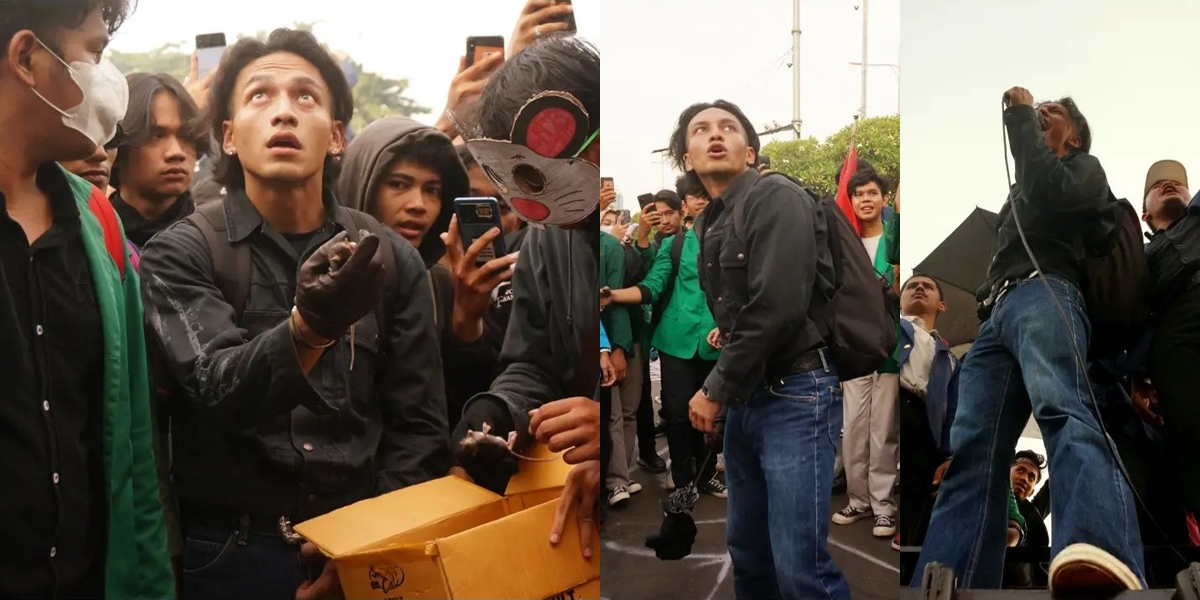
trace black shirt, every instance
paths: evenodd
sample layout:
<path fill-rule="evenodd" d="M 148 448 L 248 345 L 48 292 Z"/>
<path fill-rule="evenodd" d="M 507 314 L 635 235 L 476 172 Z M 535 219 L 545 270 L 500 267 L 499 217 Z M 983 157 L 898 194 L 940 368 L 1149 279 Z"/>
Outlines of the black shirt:
<path fill-rule="evenodd" d="M 0 458 L 0 478 L 6 491 L 0 495 L 0 522 L 4 529 L 4 551 L 0 555 L 0 597 L 43 597 L 102 592 L 107 513 L 103 464 L 103 349 L 102 326 L 89 263 L 82 243 L 80 213 L 64 173 L 53 163 L 38 170 L 37 185 L 49 198 L 54 225 L 30 245 L 20 224 L 9 216 L 4 196 L 0 193 L 0 341 Z"/>
<path fill-rule="evenodd" d="M 1080 280 L 1079 260 L 1084 256 L 1084 244 L 1101 237 L 1113 220 L 1102 211 L 1109 199 L 1109 188 L 1104 170 L 1096 158 L 1083 152 L 1073 152 L 1060 159 L 1046 146 L 1034 108 L 1027 106 L 1016 106 L 1006 110 L 1004 117 L 1012 147 L 1016 183 L 1000 213 L 993 257 L 985 284 L 977 293 L 977 299 L 984 300 L 996 285 L 1008 280 L 1027 278 L 1035 269 L 1021 240 L 1012 213 L 1016 210 L 1027 239 L 1043 274 L 1056 274 L 1078 284 Z"/>
<path fill-rule="evenodd" d="M 146 219 L 131 206 L 125 203 L 118 190 L 109 197 L 121 220 L 128 239 L 138 248 L 143 248 L 152 237 L 173 223 L 186 217 L 195 211 L 195 205 L 189 193 L 183 193 L 165 212 L 155 219 Z"/>
<path fill-rule="evenodd" d="M 717 324 L 724 338 L 720 358 L 703 386 L 710 398 L 724 404 L 746 403 L 767 376 L 781 374 L 804 353 L 826 345 L 809 308 L 819 278 L 832 283 L 835 279 L 822 207 L 784 177 L 761 177 L 754 169 L 748 169 L 736 178 L 721 196 L 714 199 L 697 220 L 695 228 L 701 243 L 699 262 L 700 283 Z M 733 213 L 739 210 L 744 214 L 740 238 L 734 234 Z"/>
<path fill-rule="evenodd" d="M 212 258 L 202 233 L 187 219 L 170 226 L 147 244 L 141 262 L 143 294 L 154 340 L 180 389 L 170 400 L 174 449 L 173 481 L 187 521 L 186 506 L 269 516 L 286 516 L 297 522 L 375 495 L 445 475 L 451 465 L 440 359 L 425 268 L 414 247 L 390 231 L 386 240 L 394 254 L 395 303 L 390 309 L 391 328 L 382 332 L 375 312 L 356 323 L 353 356 L 349 332 L 325 352 L 307 376 L 302 371 L 287 323 L 295 294 L 296 274 L 302 259 L 338 232 L 356 227 L 349 212 L 326 196 L 327 222 L 321 234 L 311 237 L 303 254 L 265 222 L 243 191 L 224 198 L 231 242 L 250 244 L 252 282 L 239 320 L 214 282 Z"/>

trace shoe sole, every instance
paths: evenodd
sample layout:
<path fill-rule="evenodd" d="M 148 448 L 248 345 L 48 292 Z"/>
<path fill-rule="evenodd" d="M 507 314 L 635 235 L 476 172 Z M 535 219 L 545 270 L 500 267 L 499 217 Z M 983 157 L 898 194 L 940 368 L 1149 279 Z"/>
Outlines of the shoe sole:
<path fill-rule="evenodd" d="M 629 500 L 631 496 L 628 492 L 622 492 L 614 495 L 609 498 L 609 506 L 616 508 L 623 506 L 623 504 Z"/>
<path fill-rule="evenodd" d="M 1049 582 L 1052 595 L 1059 597 L 1078 597 L 1097 598 L 1115 595 L 1124 591 L 1143 589 L 1135 574 L 1118 559 L 1109 553 L 1092 545 L 1080 543 L 1065 547 L 1052 561 L 1049 572 Z"/>
<path fill-rule="evenodd" d="M 626 487 L 629 494 L 635 494 L 642 491 L 643 487 L 638 483 L 635 482 L 630 485 Z"/>
<path fill-rule="evenodd" d="M 890 527 L 874 527 L 872 532 L 875 537 L 884 538 L 890 538 L 894 537 L 896 532 L 894 526 Z"/>
<path fill-rule="evenodd" d="M 857 522 L 867 518 L 873 517 L 873 513 L 869 512 L 866 512 L 854 517 L 846 517 L 840 513 L 835 513 L 832 518 L 832 523 L 840 525 L 847 525 L 857 523 Z"/>

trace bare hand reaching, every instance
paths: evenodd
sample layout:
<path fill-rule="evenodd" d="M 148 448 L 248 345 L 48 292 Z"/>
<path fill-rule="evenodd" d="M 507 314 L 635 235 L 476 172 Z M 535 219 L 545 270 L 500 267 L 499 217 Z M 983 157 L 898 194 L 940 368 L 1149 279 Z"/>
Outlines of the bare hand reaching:
<path fill-rule="evenodd" d="M 445 109 L 435 125 L 437 129 L 452 139 L 459 135 L 448 113 L 457 113 L 460 108 L 481 96 L 491 75 L 503 62 L 503 56 L 496 54 L 484 58 L 470 67 L 466 66 L 466 57 L 461 57 L 458 71 L 451 83 Z"/>
<path fill-rule="evenodd" d="M 573 13 L 573 6 L 568 3 L 559 3 L 552 0 L 528 0 L 520 16 L 513 32 L 508 55 L 513 57 L 537 41 L 539 32 L 543 36 L 567 30 L 568 24 L 557 20 Z"/>
<path fill-rule="evenodd" d="M 205 113 L 209 104 L 209 100 L 212 83 L 214 82 L 219 69 L 214 69 L 203 78 L 199 78 L 199 68 L 198 55 L 194 53 L 192 54 L 189 73 L 185 81 L 185 88 L 197 106 L 200 113 Z"/>

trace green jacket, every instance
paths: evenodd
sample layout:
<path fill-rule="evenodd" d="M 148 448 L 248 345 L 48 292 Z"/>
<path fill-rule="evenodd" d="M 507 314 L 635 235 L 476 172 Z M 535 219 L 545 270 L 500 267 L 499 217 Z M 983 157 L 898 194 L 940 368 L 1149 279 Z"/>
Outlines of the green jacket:
<path fill-rule="evenodd" d="M 109 512 L 105 583 L 105 597 L 117 599 L 167 599 L 175 597 L 175 583 L 167 544 L 152 436 L 149 383 L 139 279 L 127 256 L 124 281 L 106 249 L 101 226 L 87 206 L 93 185 L 82 179 L 67 173 L 81 216 L 83 245 L 90 264 L 103 328 L 104 348 L 104 461 Z"/>
<path fill-rule="evenodd" d="M 898 255 L 899 229 L 899 213 L 892 213 L 890 218 L 884 220 L 884 233 L 879 240 L 874 265 L 875 270 L 886 278 L 890 286 L 895 284 L 894 260 Z M 898 342 L 897 347 L 892 354 L 878 371 L 880 373 L 900 373 L 900 368 L 898 359 L 900 332 L 899 324 L 897 326 L 897 336 Z"/>
<path fill-rule="evenodd" d="M 608 233 L 600 232 L 600 264 L 599 283 L 600 287 L 608 287 L 614 290 L 622 289 L 624 281 L 624 251 L 620 241 Z M 601 319 L 613 347 L 620 348 L 627 354 L 631 354 L 633 350 L 633 336 L 628 308 L 613 303 L 601 312 Z"/>
<path fill-rule="evenodd" d="M 663 314 L 657 328 L 653 333 L 652 345 L 662 353 L 685 360 L 698 356 L 703 360 L 716 361 L 720 351 L 707 344 L 707 336 L 716 325 L 699 285 L 698 270 L 699 243 L 693 229 L 685 234 L 679 267 L 669 305 L 663 308 Z M 671 268 L 670 248 L 674 241 L 674 235 L 663 240 L 649 272 L 639 285 L 643 293 L 643 299 L 648 299 L 652 303 L 657 302 L 663 293 Z"/>

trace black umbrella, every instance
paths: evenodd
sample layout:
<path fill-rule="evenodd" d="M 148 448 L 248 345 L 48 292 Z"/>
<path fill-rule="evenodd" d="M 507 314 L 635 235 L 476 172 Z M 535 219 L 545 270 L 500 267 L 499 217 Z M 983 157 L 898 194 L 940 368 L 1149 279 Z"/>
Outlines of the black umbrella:
<path fill-rule="evenodd" d="M 941 285 L 947 310 L 937 319 L 937 331 L 952 346 L 973 341 L 978 333 L 980 322 L 977 316 L 976 292 L 986 279 L 987 271 L 991 261 L 997 224 L 997 214 L 978 207 L 920 263 L 912 272 L 933 278 Z"/>

